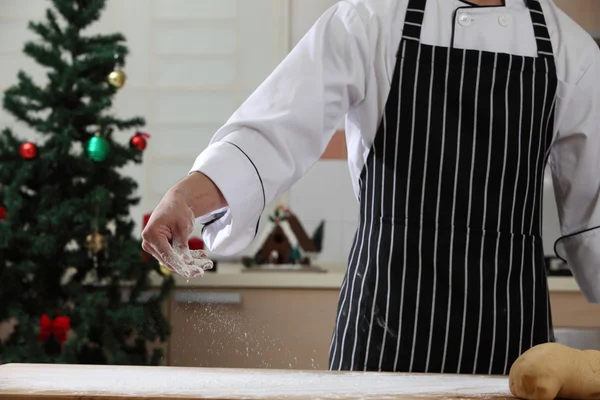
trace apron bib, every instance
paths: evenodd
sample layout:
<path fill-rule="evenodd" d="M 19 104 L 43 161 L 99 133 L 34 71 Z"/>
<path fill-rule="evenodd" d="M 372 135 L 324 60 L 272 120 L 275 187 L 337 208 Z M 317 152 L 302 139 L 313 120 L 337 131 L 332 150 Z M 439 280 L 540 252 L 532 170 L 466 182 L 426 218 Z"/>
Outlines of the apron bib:
<path fill-rule="evenodd" d="M 410 0 L 391 88 L 381 123 L 360 178 L 360 220 L 349 258 L 349 267 L 341 289 L 337 319 L 330 351 L 330 369 L 347 370 L 448 373 L 506 374 L 517 357 L 532 346 L 553 340 L 542 237 L 542 190 L 546 158 L 552 139 L 557 80 L 551 42 L 539 0 L 528 1 L 537 41 L 538 58 L 426 45 L 419 42 L 427 1 Z"/>

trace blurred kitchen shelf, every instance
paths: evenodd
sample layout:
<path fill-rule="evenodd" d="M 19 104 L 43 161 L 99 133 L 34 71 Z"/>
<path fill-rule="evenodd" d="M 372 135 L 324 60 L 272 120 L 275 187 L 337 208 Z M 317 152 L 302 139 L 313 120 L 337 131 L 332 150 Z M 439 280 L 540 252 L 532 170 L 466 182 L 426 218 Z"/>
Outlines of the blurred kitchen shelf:
<path fill-rule="evenodd" d="M 187 279 L 178 275 L 174 275 L 177 288 L 201 288 L 205 287 L 216 288 L 260 288 L 283 289 L 329 289 L 340 290 L 345 274 L 345 267 L 339 264 L 320 264 L 329 272 L 325 273 L 317 272 L 301 272 L 295 273 L 288 271 L 269 271 L 269 273 L 247 273 L 242 272 L 245 267 L 240 263 L 231 263 L 219 262 L 217 272 L 207 272 L 203 278 Z M 563 292 L 580 293 L 580 289 L 573 277 L 549 277 L 548 281 L 550 292 Z M 157 287 L 162 279 L 158 275 L 151 275 L 151 283 Z"/>
<path fill-rule="evenodd" d="M 549 290 L 552 292 L 580 292 L 580 288 L 573 277 L 559 277 L 549 276 L 548 279 Z"/>
<path fill-rule="evenodd" d="M 288 265 L 263 265 L 247 268 L 243 268 L 242 271 L 244 273 L 271 273 L 276 272 L 299 273 L 327 273 L 328 271 L 322 267 L 314 266 Z"/>

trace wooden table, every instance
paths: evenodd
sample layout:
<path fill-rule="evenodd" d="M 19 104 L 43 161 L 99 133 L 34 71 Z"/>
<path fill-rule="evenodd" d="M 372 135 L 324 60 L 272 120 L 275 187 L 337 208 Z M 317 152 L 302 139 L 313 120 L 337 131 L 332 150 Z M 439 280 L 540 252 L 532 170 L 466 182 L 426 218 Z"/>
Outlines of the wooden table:
<path fill-rule="evenodd" d="M 512 399 L 508 387 L 508 380 L 504 377 L 443 375 L 342 372 L 213 369 L 161 367 L 134 367 L 61 365 L 7 364 L 0 367 L 0 399 L 26 400 L 103 400 L 142 399 L 149 400 L 214 399 L 224 400 L 237 399 L 317 399 L 442 400 L 474 399 L 503 400 Z"/>

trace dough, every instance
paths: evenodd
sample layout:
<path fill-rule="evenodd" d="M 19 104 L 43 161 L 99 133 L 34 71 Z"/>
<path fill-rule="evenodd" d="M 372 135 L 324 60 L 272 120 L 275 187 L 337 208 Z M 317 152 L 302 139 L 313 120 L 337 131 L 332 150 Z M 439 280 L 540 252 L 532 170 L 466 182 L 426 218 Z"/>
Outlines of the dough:
<path fill-rule="evenodd" d="M 582 400 L 600 399 L 600 351 L 587 350 L 583 351 L 554 343 L 547 343 L 532 348 L 519 357 L 510 369 L 509 384 L 512 394 L 517 397 L 528 400 L 553 400 L 557 398 L 565 399 Z"/>

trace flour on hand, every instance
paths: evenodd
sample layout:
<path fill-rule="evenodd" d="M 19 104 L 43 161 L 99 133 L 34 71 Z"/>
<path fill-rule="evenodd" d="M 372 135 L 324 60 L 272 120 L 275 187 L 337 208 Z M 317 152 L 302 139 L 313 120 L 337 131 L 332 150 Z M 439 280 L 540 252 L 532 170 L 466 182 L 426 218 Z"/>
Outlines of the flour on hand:
<path fill-rule="evenodd" d="M 201 250 L 191 250 L 186 246 L 173 245 L 173 252 L 163 258 L 167 264 L 167 268 L 186 278 L 203 277 L 205 270 L 213 269 L 213 262 L 207 257 L 207 253 Z"/>

